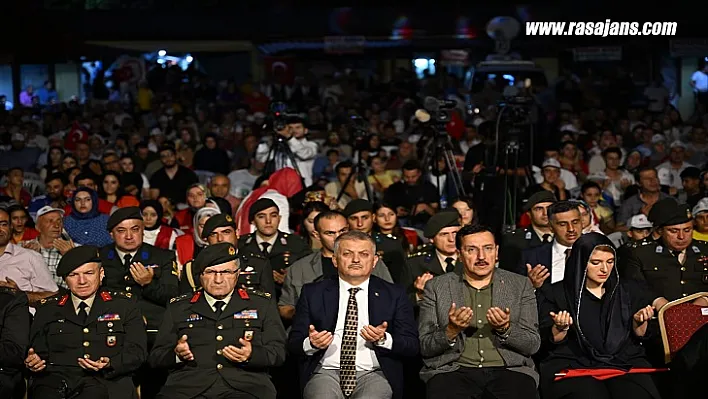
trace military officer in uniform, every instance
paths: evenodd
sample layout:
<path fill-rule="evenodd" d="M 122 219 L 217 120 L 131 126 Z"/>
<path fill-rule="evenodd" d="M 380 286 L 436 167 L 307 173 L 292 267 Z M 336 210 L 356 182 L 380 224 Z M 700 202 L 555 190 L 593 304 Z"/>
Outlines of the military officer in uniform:
<path fill-rule="evenodd" d="M 262 253 L 249 253 L 244 250 L 236 250 L 241 270 L 237 284 L 238 288 L 245 288 L 259 290 L 275 296 L 275 289 L 272 270 L 268 259 L 264 257 Z M 237 246 L 236 226 L 232 217 L 226 214 L 218 214 L 208 218 L 202 230 L 202 238 L 211 245 L 222 242 L 227 242 Z M 199 275 L 194 273 L 192 261 L 186 263 L 180 284 L 182 292 L 192 292 L 199 288 Z"/>
<path fill-rule="evenodd" d="M 255 232 L 241 237 L 238 242 L 238 248 L 245 253 L 260 253 L 271 262 L 273 280 L 276 287 L 276 295 L 279 296 L 289 266 L 297 260 L 310 253 L 311 250 L 304 240 L 299 236 L 279 231 L 278 226 L 281 218 L 279 208 L 272 199 L 262 198 L 252 204 L 249 210 L 249 221 L 257 227 Z"/>
<path fill-rule="evenodd" d="M 266 369 L 281 365 L 285 359 L 285 331 L 279 317 L 274 300 L 263 293 L 237 288 L 238 275 L 240 270 L 236 248 L 230 243 L 223 242 L 211 245 L 202 250 L 193 263 L 194 270 L 199 276 L 202 288 L 195 292 L 174 298 L 168 306 L 155 346 L 148 357 L 152 367 L 170 369 L 169 377 L 159 396 L 166 399 L 211 398 L 233 399 L 246 398 L 275 399 L 276 392 Z"/>
<path fill-rule="evenodd" d="M 374 240 L 376 244 L 377 255 L 386 264 L 388 268 L 394 283 L 400 284 L 406 287 L 412 283 L 412 278 L 406 260 L 406 256 L 399 238 L 392 235 L 388 235 L 373 231 L 374 220 L 373 207 L 372 203 L 363 199 L 356 199 L 349 202 L 342 213 L 347 219 L 350 231 L 353 230 L 360 231 L 371 236 Z"/>
<path fill-rule="evenodd" d="M 23 362 L 27 350 L 30 328 L 30 317 L 28 301 L 26 293 L 7 287 L 0 287 L 0 398 L 17 399 L 22 398 L 25 393 L 25 385 L 22 373 L 24 367 Z"/>
<path fill-rule="evenodd" d="M 412 299 L 416 301 L 422 300 L 425 283 L 434 277 L 450 272 L 460 273 L 463 265 L 458 258 L 455 243 L 457 231 L 461 228 L 457 211 L 441 211 L 430 218 L 424 229 L 424 236 L 431 240 L 432 244 L 419 247 L 417 252 L 411 253 L 408 262 L 414 281 L 409 292 L 415 295 Z"/>
<path fill-rule="evenodd" d="M 625 259 L 620 259 L 619 271 L 622 277 L 645 281 L 649 286 L 654 297 L 653 304 L 657 311 L 668 302 L 694 293 L 708 290 L 708 243 L 692 239 L 693 225 L 692 215 L 687 205 L 679 204 L 670 197 L 659 201 L 653 207 L 656 211 L 654 226 L 662 237 L 658 241 L 645 240 L 634 242 L 631 255 Z"/>
<path fill-rule="evenodd" d="M 529 213 L 531 222 L 531 226 L 526 228 L 520 228 L 508 233 L 504 234 L 499 252 L 499 267 L 511 271 L 515 271 L 520 261 L 522 251 L 529 248 L 533 248 L 552 241 L 554 237 L 550 225 L 547 213 L 548 207 L 557 201 L 555 195 L 548 191 L 544 190 L 530 196 L 524 207 L 524 211 Z"/>
<path fill-rule="evenodd" d="M 115 243 L 103 247 L 100 252 L 101 260 L 105 273 L 102 285 L 108 289 L 130 293 L 135 299 L 145 319 L 148 336 L 148 349 L 152 347 L 167 304 L 170 299 L 179 295 L 177 266 L 174 252 L 161 249 L 143 242 L 143 220 L 139 207 L 127 207 L 116 210 L 108 219 L 107 228 Z M 153 398 L 166 378 L 166 374 L 160 375 L 144 367 L 138 373 L 136 379 L 141 388 L 141 398 Z"/>
<path fill-rule="evenodd" d="M 28 355 L 24 362 L 30 373 L 29 386 L 30 398 L 45 399 L 60 398 L 93 399 L 112 398 L 121 399 L 138 397 L 131 376 L 147 358 L 147 339 L 141 311 L 130 293 L 99 289 L 104 275 L 98 248 L 91 246 L 81 246 L 69 250 L 61 259 L 56 270 L 57 275 L 63 277 L 71 293 L 57 295 L 40 301 L 31 330 Z"/>

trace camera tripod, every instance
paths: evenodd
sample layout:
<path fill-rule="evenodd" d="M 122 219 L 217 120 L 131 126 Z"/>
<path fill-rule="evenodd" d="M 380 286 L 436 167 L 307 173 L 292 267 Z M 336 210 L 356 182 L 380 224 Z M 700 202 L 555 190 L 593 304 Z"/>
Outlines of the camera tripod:
<path fill-rule="evenodd" d="M 287 143 L 289 139 L 275 132 L 272 133 L 271 143 L 264 167 L 263 175 L 269 176 L 276 171 L 285 167 L 292 167 L 302 179 L 302 175 L 297 164 L 297 160 L 295 156 Z"/>
<path fill-rule="evenodd" d="M 363 181 L 365 188 L 368 201 L 374 202 L 373 191 L 369 182 L 368 177 L 369 171 L 367 167 L 360 158 L 360 149 L 355 149 L 354 154 L 354 158 L 356 161 L 352 167 L 352 171 L 342 185 L 336 199 L 337 204 L 344 194 L 346 194 L 345 189 L 350 184 L 352 179 Z"/>
<path fill-rule="evenodd" d="M 433 135 L 425 146 L 424 153 L 421 163 L 422 168 L 426 171 L 430 168 L 431 177 L 434 170 L 439 173 L 438 160 L 443 159 L 449 172 L 447 178 L 449 178 L 453 186 L 457 199 L 466 196 L 461 175 L 458 169 L 453 152 L 453 147 L 450 136 L 442 132 L 443 130 L 433 128 Z M 441 187 L 441 178 L 440 174 L 435 174 L 438 192 L 442 192 L 441 197 L 445 195 L 446 187 Z M 446 180 L 445 185 L 448 184 Z"/>

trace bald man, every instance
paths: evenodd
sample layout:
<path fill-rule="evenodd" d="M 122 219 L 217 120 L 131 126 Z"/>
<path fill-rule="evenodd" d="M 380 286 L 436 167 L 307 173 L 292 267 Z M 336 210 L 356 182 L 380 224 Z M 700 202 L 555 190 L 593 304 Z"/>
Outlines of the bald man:
<path fill-rule="evenodd" d="M 231 208 L 233 211 L 233 216 L 235 216 L 236 211 L 240 205 L 241 199 L 237 198 L 230 194 L 230 181 L 228 177 L 224 175 L 219 174 L 211 178 L 209 185 L 209 189 L 213 197 L 223 198 L 227 200 L 231 206 Z"/>

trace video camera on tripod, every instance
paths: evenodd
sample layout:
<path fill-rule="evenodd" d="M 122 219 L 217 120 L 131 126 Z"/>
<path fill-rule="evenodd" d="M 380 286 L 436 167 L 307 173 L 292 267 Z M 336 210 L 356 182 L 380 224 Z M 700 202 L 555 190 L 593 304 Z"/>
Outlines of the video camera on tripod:
<path fill-rule="evenodd" d="M 270 105 L 270 113 L 269 118 L 272 122 L 272 127 L 275 132 L 281 131 L 287 127 L 288 122 L 288 118 L 296 115 L 292 114 L 288 114 L 287 109 L 288 111 L 287 104 L 283 102 L 275 102 Z"/>
<path fill-rule="evenodd" d="M 451 120 L 451 110 L 455 108 L 457 104 L 454 100 L 440 99 L 430 96 L 424 98 L 423 109 L 416 110 L 415 115 L 416 119 L 422 123 L 427 123 L 431 121 L 435 123 L 444 125 Z"/>

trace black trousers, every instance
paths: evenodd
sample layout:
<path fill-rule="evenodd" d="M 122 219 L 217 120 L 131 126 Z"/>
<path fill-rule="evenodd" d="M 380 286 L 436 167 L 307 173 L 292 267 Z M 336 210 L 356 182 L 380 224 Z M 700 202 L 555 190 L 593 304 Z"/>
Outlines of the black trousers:
<path fill-rule="evenodd" d="M 34 384 L 30 387 L 29 398 L 36 399 L 108 399 L 109 395 L 108 391 L 104 385 L 92 378 L 82 378 L 76 386 L 67 386 L 65 389 L 60 377 L 47 379 L 39 383 Z"/>
<path fill-rule="evenodd" d="M 640 375 L 636 374 L 616 377 L 602 381 L 597 380 L 591 377 L 584 377 L 570 378 L 552 383 L 549 387 L 548 392 L 544 391 L 544 399 L 652 399 L 653 397 L 645 387 L 653 384 L 650 375 Z"/>
<path fill-rule="evenodd" d="M 256 399 L 256 397 L 248 393 L 240 391 L 237 391 L 226 383 L 223 378 L 217 378 L 214 384 L 201 394 L 195 397 L 195 399 Z M 160 394 L 156 399 L 171 399 L 172 396 Z"/>
<path fill-rule="evenodd" d="M 452 372 L 439 374 L 430 379 L 427 383 L 427 399 L 535 399 L 537 394 L 537 387 L 533 378 L 525 374 L 504 368 L 473 368 L 461 367 L 457 370 Z"/>
<path fill-rule="evenodd" d="M 705 325 L 693 335 L 684 347 L 674 356 L 673 361 L 669 364 L 671 371 L 673 391 L 671 395 L 672 399 L 682 398 L 701 397 L 705 396 L 705 379 L 708 374 L 708 325 Z"/>

